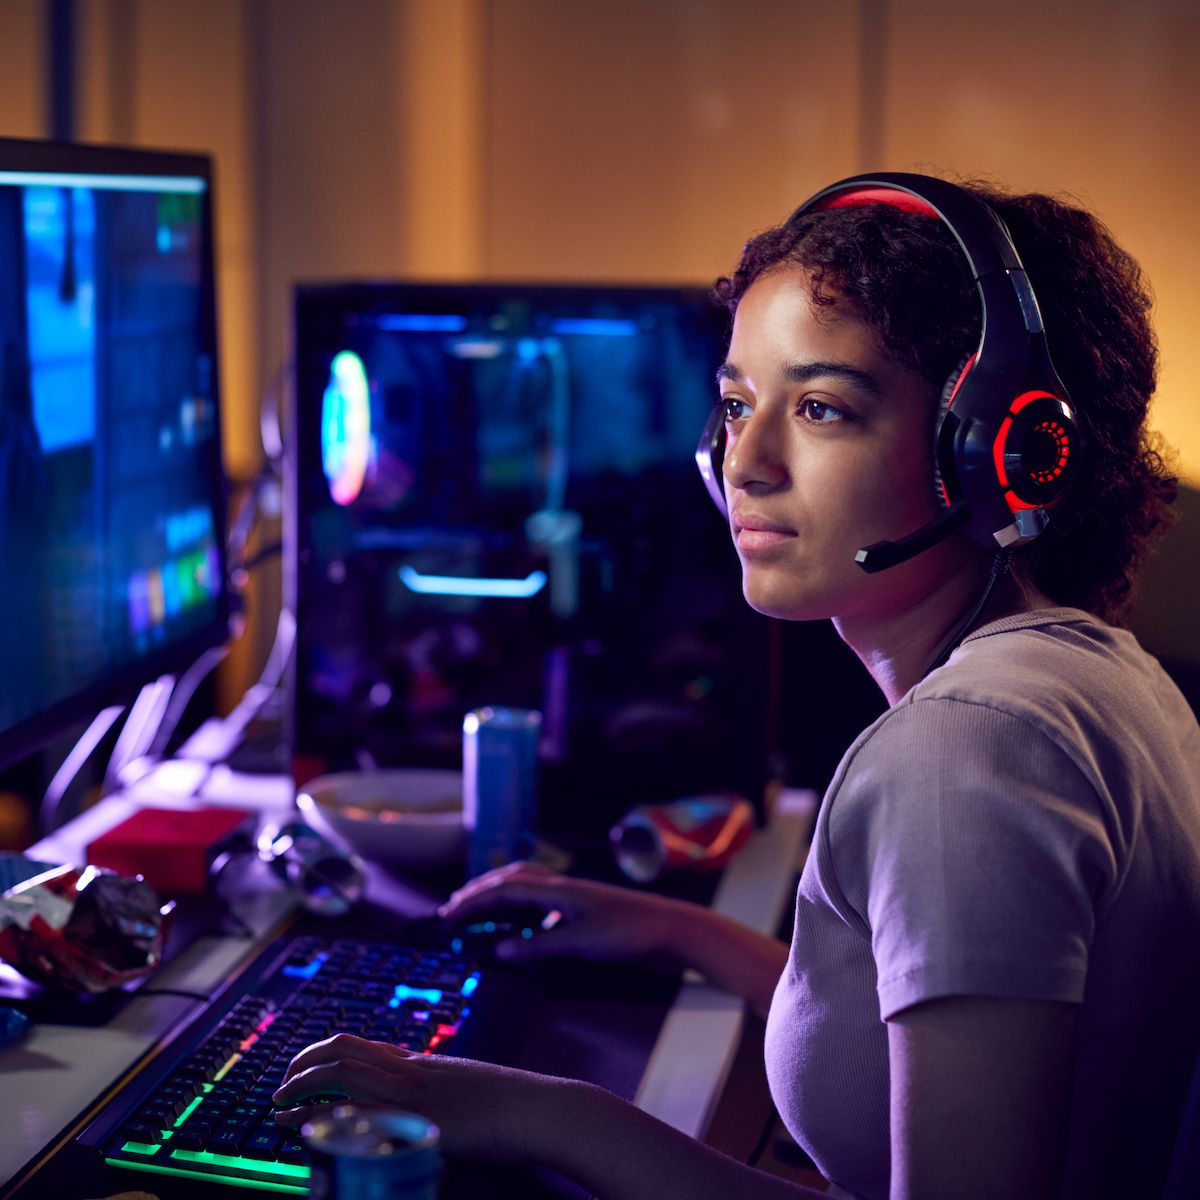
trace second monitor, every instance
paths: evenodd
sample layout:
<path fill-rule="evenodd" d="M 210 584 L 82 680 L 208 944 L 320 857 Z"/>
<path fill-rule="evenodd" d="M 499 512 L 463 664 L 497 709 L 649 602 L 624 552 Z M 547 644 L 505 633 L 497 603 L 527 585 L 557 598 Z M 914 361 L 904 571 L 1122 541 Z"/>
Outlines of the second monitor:
<path fill-rule="evenodd" d="M 204 155 L 0 139 L 0 665 L 0 765 L 17 761 L 113 702 L 127 702 L 160 674 L 184 671 L 205 649 L 225 643 L 229 633 L 224 541 L 225 491 L 221 448 L 213 260 L 211 163 Z"/>

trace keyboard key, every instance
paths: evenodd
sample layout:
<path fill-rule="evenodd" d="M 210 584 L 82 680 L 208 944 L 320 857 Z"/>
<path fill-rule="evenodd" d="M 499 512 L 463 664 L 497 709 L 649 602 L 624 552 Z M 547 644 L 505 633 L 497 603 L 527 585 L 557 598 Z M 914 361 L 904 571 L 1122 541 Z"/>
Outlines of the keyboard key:
<path fill-rule="evenodd" d="M 127 1125 L 121 1130 L 120 1137 L 122 1141 L 129 1142 L 153 1144 L 161 1141 L 161 1131 L 158 1124 L 141 1121 L 135 1121 Z"/>
<path fill-rule="evenodd" d="M 279 1161 L 296 1164 L 308 1161 L 306 1147 L 300 1139 L 284 1135 L 278 1148 L 277 1157 Z"/>
<path fill-rule="evenodd" d="M 202 1139 L 207 1139 L 215 1128 L 221 1124 L 221 1118 L 219 1114 L 210 1116 L 194 1114 L 184 1124 L 175 1131 L 174 1137 L 178 1137 L 181 1131 L 196 1135 Z"/>
<path fill-rule="evenodd" d="M 204 1149 L 211 1152 L 236 1155 L 242 1147 L 243 1139 L 248 1136 L 246 1130 L 223 1127 L 212 1130 Z"/>
<path fill-rule="evenodd" d="M 206 1096 L 203 1102 L 203 1107 L 209 1112 L 219 1111 L 240 1101 L 244 1093 L 241 1089 L 223 1083 L 214 1087 Z"/>
<path fill-rule="evenodd" d="M 241 1144 L 241 1153 L 247 1157 L 271 1160 L 276 1159 L 276 1153 L 283 1139 L 281 1133 L 261 1129 L 247 1135 Z"/>

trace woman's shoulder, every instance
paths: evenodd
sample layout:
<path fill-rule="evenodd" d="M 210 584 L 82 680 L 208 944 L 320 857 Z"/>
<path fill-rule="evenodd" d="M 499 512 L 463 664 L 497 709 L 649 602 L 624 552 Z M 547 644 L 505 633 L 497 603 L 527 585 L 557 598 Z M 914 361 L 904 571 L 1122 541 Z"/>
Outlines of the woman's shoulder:
<path fill-rule="evenodd" d="M 896 706 L 922 706 L 928 701 L 945 700 L 996 708 L 1031 721 L 1037 728 L 1075 731 L 1094 722 L 1106 727 L 1118 713 L 1143 705 L 1175 721 L 1195 723 L 1186 703 L 1155 658 L 1144 650 L 1130 631 L 1110 625 L 1088 612 L 1073 608 L 1042 608 L 1001 618 L 973 631 L 952 654 L 946 664 L 920 681 Z"/>
<path fill-rule="evenodd" d="M 859 736 L 843 760 L 830 792 L 901 791 L 900 781 L 909 777 L 916 789 L 928 792 L 931 780 L 952 791 L 991 787 L 1013 794 L 1043 787 L 1099 797 L 1107 809 L 1114 793 L 1140 792 L 1138 781 L 1170 780 L 1173 787 L 1200 795 L 1200 731 L 1190 707 L 1158 663 L 1131 634 L 1078 609 L 1054 608 L 1013 615 L 984 626 L 968 636 L 943 667 L 931 672 Z"/>
<path fill-rule="evenodd" d="M 1132 746 L 1157 747 L 1170 756 L 1200 746 L 1200 734 L 1192 710 L 1153 656 L 1145 652 L 1133 635 L 1077 608 L 1042 608 L 997 620 L 972 632 L 944 665 L 931 672 L 862 733 L 847 752 L 835 781 L 874 775 L 875 764 L 893 781 L 904 764 L 915 764 L 921 773 L 965 772 L 974 764 L 1015 773 L 1022 758 L 1032 761 L 1051 745 L 1098 785 L 1099 763 L 1118 742 L 1126 748 L 1118 758 L 1137 757 Z"/>

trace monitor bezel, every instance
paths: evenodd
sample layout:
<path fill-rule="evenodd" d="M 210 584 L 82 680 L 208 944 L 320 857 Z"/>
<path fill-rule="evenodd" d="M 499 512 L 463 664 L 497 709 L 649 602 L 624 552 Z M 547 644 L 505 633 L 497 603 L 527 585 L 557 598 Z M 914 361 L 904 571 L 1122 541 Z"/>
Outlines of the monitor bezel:
<path fill-rule="evenodd" d="M 213 615 L 205 625 L 108 672 L 104 676 L 0 732 L 0 769 L 9 767 L 41 750 L 47 743 L 82 726 L 108 705 L 131 703 L 143 687 L 162 676 L 182 673 L 206 651 L 229 641 L 233 608 L 226 552 L 228 498 L 223 453 L 219 331 L 217 323 L 215 200 L 214 164 L 211 156 L 203 152 L 54 141 L 38 141 L 0 137 L 0 172 L 65 173 L 70 175 L 200 177 L 205 185 L 202 204 L 201 311 L 206 329 L 207 348 L 213 361 L 214 445 L 211 486 L 216 529 L 219 583 Z"/>

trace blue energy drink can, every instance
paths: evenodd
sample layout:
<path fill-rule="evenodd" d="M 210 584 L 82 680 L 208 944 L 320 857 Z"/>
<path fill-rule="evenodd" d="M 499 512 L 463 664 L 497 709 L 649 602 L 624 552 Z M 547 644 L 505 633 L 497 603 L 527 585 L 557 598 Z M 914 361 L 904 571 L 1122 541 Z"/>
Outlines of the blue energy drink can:
<path fill-rule="evenodd" d="M 486 707 L 468 712 L 463 721 L 463 788 L 464 820 L 468 841 L 468 874 L 472 877 L 530 854 L 534 848 L 537 808 L 538 754 L 542 717 L 538 711 L 504 707 Z"/>
<path fill-rule="evenodd" d="M 403 1111 L 340 1106 L 304 1125 L 302 1132 L 311 1163 L 310 1197 L 314 1200 L 437 1200 L 441 1170 L 439 1147 L 440 1134 L 437 1126 L 419 1115 Z"/>

